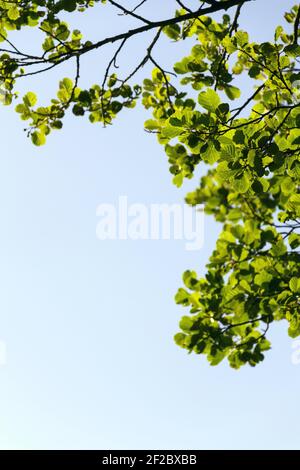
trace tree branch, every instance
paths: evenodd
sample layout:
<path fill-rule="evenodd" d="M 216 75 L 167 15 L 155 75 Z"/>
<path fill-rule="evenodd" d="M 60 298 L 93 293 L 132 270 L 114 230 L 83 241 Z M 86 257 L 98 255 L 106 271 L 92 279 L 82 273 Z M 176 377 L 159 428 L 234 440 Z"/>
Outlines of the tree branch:
<path fill-rule="evenodd" d="M 293 44 L 297 45 L 298 43 L 298 34 L 299 30 L 300 16 L 300 7 L 299 5 L 298 10 L 294 25 L 294 37 Z"/>
<path fill-rule="evenodd" d="M 101 47 L 107 44 L 111 44 L 124 39 L 128 39 L 137 35 L 151 30 L 185 22 L 199 17 L 203 15 L 209 14 L 228 9 L 246 2 L 254 1 L 256 0 L 232 0 L 213 2 L 212 6 L 202 9 L 200 8 L 193 12 L 163 20 L 155 21 L 140 27 L 112 36 L 108 37 L 90 45 L 77 50 L 74 50 L 73 55 L 81 54 L 81 55 Z M 64 62 L 66 60 L 70 58 L 70 54 L 66 52 L 61 55 L 58 63 Z"/>

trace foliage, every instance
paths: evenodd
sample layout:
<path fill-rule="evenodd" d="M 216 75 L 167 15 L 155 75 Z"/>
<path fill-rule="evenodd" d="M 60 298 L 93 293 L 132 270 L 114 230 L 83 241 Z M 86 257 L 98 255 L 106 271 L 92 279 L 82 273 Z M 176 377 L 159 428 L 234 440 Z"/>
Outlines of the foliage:
<path fill-rule="evenodd" d="M 203 162 L 207 167 L 207 172 L 194 192 L 187 195 L 186 201 L 193 206 L 203 204 L 206 213 L 214 216 L 223 226 L 216 247 L 209 260 L 205 277 L 200 279 L 194 271 L 186 271 L 183 276 L 184 288 L 180 288 L 176 296 L 176 302 L 190 309 L 190 314 L 183 317 L 180 323 L 181 332 L 175 335 L 176 343 L 190 352 L 205 354 L 212 365 L 216 365 L 226 357 L 232 367 L 237 368 L 246 363 L 254 366 L 262 360 L 270 345 L 266 335 L 273 321 L 288 321 L 288 332 L 292 339 L 300 335 L 300 195 L 299 191 L 300 171 L 300 80 L 298 35 L 300 10 L 298 5 L 285 15 L 287 31 L 281 26 L 277 27 L 272 41 L 259 44 L 251 41 L 247 32 L 240 30 L 238 23 L 240 13 L 245 1 L 208 1 L 195 12 L 178 1 L 179 8 L 173 18 L 161 22 L 147 20 L 137 14 L 137 9 L 129 11 L 115 2 L 107 2 L 142 21 L 143 27 L 94 43 L 84 41 L 79 31 L 70 31 L 67 24 L 58 18 L 61 11 L 83 10 L 105 2 L 68 0 L 53 2 L 44 0 L 27 2 L 0 2 L 0 36 L 7 42 L 9 29 L 20 29 L 26 25 L 38 27 L 44 32 L 43 54 L 40 58 L 21 55 L 11 47 L 10 52 L 2 51 L 0 66 L 6 92 L 6 104 L 10 104 L 15 96 L 15 85 L 20 77 L 29 74 L 32 66 L 51 68 L 69 59 L 76 60 L 76 77 L 61 80 L 56 98 L 46 107 L 37 107 L 37 96 L 29 91 L 16 108 L 22 119 L 29 121 L 29 133 L 35 145 L 42 145 L 51 130 L 62 128 L 64 114 L 70 106 L 75 116 L 88 115 L 91 122 L 109 124 L 124 107 L 134 107 L 140 97 L 145 109 L 152 109 L 153 117 L 145 122 L 146 130 L 156 134 L 160 144 L 164 145 L 174 184 L 180 187 L 185 178 L 192 178 L 196 167 Z M 108 67 L 102 84 L 83 90 L 78 86 L 81 55 L 118 40 L 119 46 Z M 128 38 L 154 28 L 156 34 L 143 60 L 127 78 L 121 79 L 110 71 Z M 174 65 L 174 73 L 180 81 L 169 74 L 153 59 L 153 49 L 162 32 L 178 43 L 187 37 L 194 39 L 194 45 L 189 55 Z M 136 71 L 148 62 L 155 65 L 152 76 L 139 85 L 129 84 Z M 253 84 L 253 94 L 242 100 L 238 85 L 240 75 L 246 75 Z M 206 14 L 236 6 L 233 19 L 227 13 L 219 23 Z"/>

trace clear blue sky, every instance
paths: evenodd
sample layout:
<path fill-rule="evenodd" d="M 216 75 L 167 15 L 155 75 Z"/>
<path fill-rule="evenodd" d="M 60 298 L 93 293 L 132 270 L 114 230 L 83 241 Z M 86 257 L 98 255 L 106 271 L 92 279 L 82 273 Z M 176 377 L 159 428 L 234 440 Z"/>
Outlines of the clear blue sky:
<path fill-rule="evenodd" d="M 287 336 L 285 323 L 278 324 L 272 332 L 273 348 L 263 364 L 254 369 L 246 367 L 236 373 L 225 364 L 213 369 L 201 357 L 189 355 L 174 345 L 172 338 L 181 315 L 187 312 L 173 304 L 173 296 L 181 283 L 181 273 L 189 267 L 202 273 L 220 228 L 209 218 L 205 218 L 205 245 L 200 252 L 186 252 L 181 241 L 122 241 L 100 242 L 96 237 L 96 206 L 103 202 L 116 202 L 119 195 L 127 195 L 130 202 L 152 203 L 181 202 L 186 191 L 196 186 L 196 179 L 179 190 L 172 186 L 165 156 L 154 137 L 143 132 L 144 109 L 124 114 L 108 130 L 79 119 L 68 119 L 64 131 L 53 134 L 44 148 L 34 148 L 21 130 L 25 126 L 11 108 L 1 108 L 0 202 L 1 206 L 0 323 L 0 339 L 7 344 L 7 365 L 0 368 L 0 448 L 27 449 L 92 448 L 105 449 L 152 448 L 161 449 L 300 448 L 299 419 L 300 367 L 291 364 L 292 342 Z M 258 0 L 245 8 L 241 23 L 258 40 L 272 39 L 274 26 L 280 23 L 282 14 L 294 1 Z M 78 17 L 78 24 L 91 37 L 104 36 L 115 29 L 108 8 L 99 7 L 91 14 Z M 85 59 L 82 77 L 83 83 L 90 84 L 101 79 L 101 68 L 109 54 L 103 53 Z M 38 89 L 43 98 L 54 94 L 57 84 L 54 79 L 71 73 L 61 70 L 48 78 L 38 77 L 23 84 L 24 89 Z M 167 48 L 165 43 L 158 52 L 159 57 L 168 60 L 181 54 L 176 45 Z M 136 59 L 143 46 L 132 42 L 123 62 Z M 18 40 L 29 49 L 35 46 L 35 39 L 28 33 Z M 173 1 L 165 1 L 159 13 L 163 18 Z M 128 21 L 118 17 L 117 27 L 123 30 Z"/>

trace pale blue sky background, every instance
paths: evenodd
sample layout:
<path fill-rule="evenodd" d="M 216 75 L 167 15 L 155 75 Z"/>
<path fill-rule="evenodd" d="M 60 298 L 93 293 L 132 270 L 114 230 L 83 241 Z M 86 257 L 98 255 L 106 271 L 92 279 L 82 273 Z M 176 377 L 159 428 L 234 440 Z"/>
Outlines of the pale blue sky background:
<path fill-rule="evenodd" d="M 144 109 L 121 115 L 112 128 L 104 129 L 77 118 L 68 119 L 64 131 L 53 134 L 44 148 L 34 148 L 21 130 L 25 126 L 11 108 L 0 108 L 1 117 L 0 198 L 1 209 L 0 320 L 0 339 L 7 344 L 7 365 L 0 368 L 0 445 L 1 449 L 156 448 L 178 449 L 255 448 L 300 448 L 299 419 L 300 367 L 291 364 L 292 345 L 283 323 L 272 329 L 273 348 L 263 364 L 254 369 L 246 367 L 236 373 L 225 364 L 212 369 L 202 357 L 188 355 L 172 343 L 178 321 L 185 310 L 174 305 L 173 296 L 181 283 L 181 273 L 190 267 L 201 273 L 214 244 L 219 228 L 210 217 L 205 219 L 205 244 L 201 252 L 186 252 L 181 241 L 100 242 L 96 237 L 96 206 L 103 202 L 116 202 L 120 195 L 127 195 L 130 203 L 181 202 L 186 191 L 196 186 L 196 179 L 179 190 L 172 186 L 165 156 L 154 137 L 143 132 Z M 294 1 L 258 0 L 245 8 L 241 23 L 258 40 L 270 40 L 284 10 L 293 5 Z M 103 36 L 116 29 L 107 8 L 99 7 L 90 14 L 78 17 L 78 24 L 91 37 Z M 90 84 L 98 81 L 108 52 L 85 58 L 82 76 L 83 83 Z M 42 76 L 23 83 L 24 89 L 38 89 L 43 98 L 54 94 L 57 82 Z M 156 56 L 168 60 L 179 57 L 184 47 L 162 45 Z M 123 63 L 137 58 L 143 45 L 132 42 Z M 36 45 L 34 37 L 27 33 L 18 39 L 28 50 Z M 165 17 L 173 2 L 148 2 L 159 5 L 161 17 Z M 128 19 L 118 18 L 118 28 L 127 29 Z M 69 73 L 60 69 L 51 76 L 54 80 Z"/>

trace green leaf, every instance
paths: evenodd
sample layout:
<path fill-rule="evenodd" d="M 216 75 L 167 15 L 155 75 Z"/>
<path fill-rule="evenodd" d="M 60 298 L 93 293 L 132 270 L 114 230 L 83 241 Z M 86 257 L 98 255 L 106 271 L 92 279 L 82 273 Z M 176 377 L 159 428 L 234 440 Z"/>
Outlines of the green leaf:
<path fill-rule="evenodd" d="M 237 31 L 235 35 L 235 39 L 237 40 L 237 44 L 241 47 L 244 47 L 249 41 L 249 36 L 247 32 L 243 31 Z"/>
<path fill-rule="evenodd" d="M 9 19 L 13 20 L 17 20 L 20 16 L 20 14 L 19 10 L 16 5 L 11 7 L 10 7 L 7 14 Z"/>
<path fill-rule="evenodd" d="M 207 91 L 203 92 L 200 93 L 198 97 L 198 101 L 201 106 L 209 111 L 215 112 L 218 107 L 221 101 L 217 93 L 212 89 L 208 89 Z"/>
<path fill-rule="evenodd" d="M 33 107 L 37 102 L 37 97 L 34 92 L 29 92 L 23 97 L 23 101 L 25 105 L 29 107 Z M 18 112 L 20 112 L 19 110 Z M 19 108 L 20 110 L 20 107 Z"/>
<path fill-rule="evenodd" d="M 288 237 L 288 241 L 292 249 L 295 249 L 299 247 L 300 245 L 300 234 L 294 233 L 293 233 Z"/>
<path fill-rule="evenodd" d="M 184 177 L 182 172 L 178 174 L 173 177 L 173 184 L 178 187 L 178 188 L 182 186 L 183 182 L 183 179 Z"/>
<path fill-rule="evenodd" d="M 193 326 L 194 322 L 193 321 L 190 317 L 187 316 L 183 316 L 181 320 L 179 325 L 182 330 L 185 331 L 190 331 Z"/>
<path fill-rule="evenodd" d="M 246 193 L 250 187 L 250 181 L 248 176 L 247 173 L 244 173 L 237 176 L 234 178 L 232 183 L 233 187 L 237 192 L 242 193 Z"/>
<path fill-rule="evenodd" d="M 148 119 L 150 120 L 145 121 L 144 126 L 146 127 L 144 128 L 150 131 L 155 130 L 156 130 L 160 129 L 160 125 L 158 121 L 152 119 Z"/>
<path fill-rule="evenodd" d="M 39 146 L 41 146 L 45 144 L 46 143 L 46 139 L 45 134 L 39 131 L 34 131 L 31 136 L 32 141 L 34 145 Z"/>
<path fill-rule="evenodd" d="M 289 282 L 289 286 L 292 292 L 295 293 L 299 293 L 300 291 L 300 279 L 293 277 Z"/>
<path fill-rule="evenodd" d="M 71 98 L 73 92 L 74 86 L 73 81 L 69 78 L 64 78 L 59 84 L 59 90 L 57 94 L 58 97 L 60 101 L 64 102 L 68 102 Z"/>
<path fill-rule="evenodd" d="M 220 154 L 215 147 L 214 143 L 211 141 L 210 141 L 201 148 L 201 156 L 205 162 L 206 162 L 212 165 L 214 163 L 217 161 L 220 155 Z"/>
<path fill-rule="evenodd" d="M 233 100 L 239 98 L 241 94 L 241 93 L 240 89 L 234 86 L 233 86 L 230 85 L 225 87 L 225 92 L 229 99 Z"/>
<path fill-rule="evenodd" d="M 259 274 L 255 276 L 255 283 L 260 286 L 264 285 L 265 284 L 269 284 L 270 282 L 273 278 L 272 274 L 269 273 L 265 271 L 264 271 Z"/>

